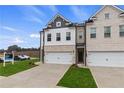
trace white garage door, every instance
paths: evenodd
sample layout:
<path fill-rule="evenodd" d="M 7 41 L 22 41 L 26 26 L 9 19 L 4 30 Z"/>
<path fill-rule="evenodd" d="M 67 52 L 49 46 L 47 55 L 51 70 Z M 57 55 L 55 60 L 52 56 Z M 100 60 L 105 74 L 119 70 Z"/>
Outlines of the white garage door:
<path fill-rule="evenodd" d="M 63 64 L 72 64 L 73 62 L 73 54 L 71 53 L 46 53 L 45 56 L 45 63 L 50 63 Z"/>
<path fill-rule="evenodd" d="M 119 67 L 124 67 L 124 52 L 89 52 L 88 55 L 87 64 L 90 66 L 104 66 Z"/>

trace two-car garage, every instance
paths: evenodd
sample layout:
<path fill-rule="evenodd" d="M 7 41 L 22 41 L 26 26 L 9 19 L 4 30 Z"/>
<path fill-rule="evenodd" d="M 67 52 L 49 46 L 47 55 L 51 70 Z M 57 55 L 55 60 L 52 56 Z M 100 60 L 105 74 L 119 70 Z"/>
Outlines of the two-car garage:
<path fill-rule="evenodd" d="M 87 65 L 90 66 L 97 66 L 112 67 L 124 67 L 124 52 L 88 52 L 87 59 Z M 49 53 L 45 53 L 44 62 L 47 63 L 63 64 L 73 64 L 75 62 L 74 59 L 75 58 L 73 52 L 62 52 L 64 53 L 60 52 L 47 52 Z"/>
<path fill-rule="evenodd" d="M 109 67 L 107 66 L 112 67 L 124 67 L 124 52 L 88 52 L 87 63 L 88 66 L 102 66 Z"/>
<path fill-rule="evenodd" d="M 45 63 L 49 63 L 62 64 L 73 64 L 74 60 L 74 56 L 73 52 L 62 52 L 64 53 L 60 52 L 47 52 L 49 53 L 45 53 L 45 55 L 44 59 L 45 57 L 44 61 Z"/>

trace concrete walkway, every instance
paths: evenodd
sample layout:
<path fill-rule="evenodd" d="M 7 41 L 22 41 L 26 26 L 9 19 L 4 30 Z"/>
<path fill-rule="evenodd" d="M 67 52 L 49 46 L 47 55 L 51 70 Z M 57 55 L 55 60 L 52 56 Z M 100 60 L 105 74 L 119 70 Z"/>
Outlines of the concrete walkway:
<path fill-rule="evenodd" d="M 95 79 L 97 84 L 98 84 L 98 87 L 103 88 L 124 88 L 124 68 L 119 68 L 105 67 L 90 67 L 92 73 Z"/>
<path fill-rule="evenodd" d="M 1 76 L 0 75 L 0 79 L 6 78 L 7 77 Z"/>
<path fill-rule="evenodd" d="M 3 88 L 43 88 L 43 87 L 47 88 L 52 87 L 56 87 L 58 88 L 58 86 L 56 86 L 56 85 L 60 79 L 61 79 L 64 74 L 68 69 L 71 66 L 69 65 L 65 65 L 49 64 L 41 64 L 40 66 L 36 67 L 33 68 L 22 72 L 18 73 L 14 75 L 10 76 L 9 77 L 0 79 L 0 87 Z"/>

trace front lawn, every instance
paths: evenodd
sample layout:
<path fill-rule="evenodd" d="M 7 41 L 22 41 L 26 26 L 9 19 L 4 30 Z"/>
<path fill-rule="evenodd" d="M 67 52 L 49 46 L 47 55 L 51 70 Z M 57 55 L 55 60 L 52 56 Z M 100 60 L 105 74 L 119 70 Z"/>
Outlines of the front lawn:
<path fill-rule="evenodd" d="M 15 62 L 16 63 L 12 65 L 12 63 L 6 63 L 6 65 L 4 68 L 1 62 L 0 64 L 0 76 L 9 76 L 17 73 L 31 68 L 36 66 L 38 66 L 32 63 L 37 62 L 38 62 L 38 59 L 34 59 L 30 60 L 27 60 Z"/>
<path fill-rule="evenodd" d="M 76 66 L 75 67 L 74 65 L 70 67 L 68 71 L 67 71 L 63 77 L 59 82 L 57 85 L 60 86 L 72 88 L 97 88 L 97 86 L 89 69 L 87 68 L 80 68 Z"/>

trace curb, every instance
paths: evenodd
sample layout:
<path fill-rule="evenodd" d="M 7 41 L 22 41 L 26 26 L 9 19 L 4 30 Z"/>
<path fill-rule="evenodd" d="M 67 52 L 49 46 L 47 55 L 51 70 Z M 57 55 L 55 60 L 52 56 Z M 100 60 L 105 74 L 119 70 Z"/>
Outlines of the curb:
<path fill-rule="evenodd" d="M 63 77 L 69 69 L 71 66 L 69 66 L 66 70 L 61 76 L 57 82 L 56 85 L 56 87 L 61 88 L 65 88 L 67 87 L 57 86 L 57 85 L 59 82 Z"/>
<path fill-rule="evenodd" d="M 0 76 L 0 80 L 6 78 L 5 76 Z"/>
<path fill-rule="evenodd" d="M 98 83 L 95 77 L 92 72 L 93 72 L 91 68 L 89 68 L 93 77 L 98 88 L 100 88 Z"/>

